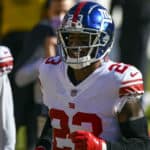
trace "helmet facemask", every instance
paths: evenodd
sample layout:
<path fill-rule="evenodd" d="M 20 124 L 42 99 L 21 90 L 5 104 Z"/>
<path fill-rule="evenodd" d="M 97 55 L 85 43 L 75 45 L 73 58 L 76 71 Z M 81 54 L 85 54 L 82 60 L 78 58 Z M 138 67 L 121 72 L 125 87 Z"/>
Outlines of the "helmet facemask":
<path fill-rule="evenodd" d="M 60 43 L 59 43 L 61 47 L 61 55 L 63 59 L 63 61 L 69 65 L 71 67 L 75 69 L 80 69 L 89 66 L 90 64 L 95 62 L 99 60 L 103 57 L 103 54 L 101 54 L 100 53 L 101 57 L 99 57 L 99 49 L 101 49 L 101 53 L 103 52 L 105 55 L 106 51 L 104 50 L 102 50 L 109 40 L 109 37 L 106 33 L 98 31 L 94 29 L 90 29 L 82 28 L 78 29 L 72 28 L 68 29 L 68 27 L 66 31 L 66 29 L 59 29 L 58 32 L 58 38 Z M 77 38 L 77 42 L 74 41 L 73 37 Z"/>
<path fill-rule="evenodd" d="M 90 64 L 95 62 L 99 60 L 102 62 L 110 50 L 112 46 L 114 29 L 114 24 L 112 19 L 108 11 L 102 6 L 97 3 L 93 2 L 79 2 L 68 11 L 64 18 L 61 26 L 58 30 L 58 41 L 61 48 L 60 50 L 62 58 L 62 60 L 70 66 L 75 69 L 80 69 L 89 66 Z M 75 34 L 79 36 L 75 37 L 79 40 L 75 42 L 72 40 L 70 40 L 70 35 L 71 35 Z M 84 38 L 81 37 L 83 36 Z M 74 42 L 73 44 L 71 43 Z"/>

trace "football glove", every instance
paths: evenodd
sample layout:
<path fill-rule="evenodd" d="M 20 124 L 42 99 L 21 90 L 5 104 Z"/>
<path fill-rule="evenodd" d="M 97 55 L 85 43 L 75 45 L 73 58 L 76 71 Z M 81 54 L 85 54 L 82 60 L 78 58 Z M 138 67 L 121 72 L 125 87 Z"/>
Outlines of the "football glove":
<path fill-rule="evenodd" d="M 77 130 L 79 131 L 76 131 L 70 134 L 70 137 L 72 141 L 75 145 L 75 150 L 107 150 L 107 146 L 105 141 L 103 139 L 95 137 L 92 133 L 85 131 Z"/>

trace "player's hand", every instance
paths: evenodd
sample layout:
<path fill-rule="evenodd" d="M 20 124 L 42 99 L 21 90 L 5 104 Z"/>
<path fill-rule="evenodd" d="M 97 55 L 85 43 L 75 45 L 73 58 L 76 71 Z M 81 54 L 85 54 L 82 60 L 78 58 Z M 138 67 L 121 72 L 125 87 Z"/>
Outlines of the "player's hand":
<path fill-rule="evenodd" d="M 95 137 L 92 133 L 86 131 L 82 131 L 78 130 L 79 131 L 76 131 L 70 134 L 70 137 L 72 141 L 75 145 L 75 150 L 107 150 L 106 142 L 103 139 Z"/>
<path fill-rule="evenodd" d="M 46 148 L 42 146 L 38 146 L 34 149 L 37 150 L 46 150 Z"/>

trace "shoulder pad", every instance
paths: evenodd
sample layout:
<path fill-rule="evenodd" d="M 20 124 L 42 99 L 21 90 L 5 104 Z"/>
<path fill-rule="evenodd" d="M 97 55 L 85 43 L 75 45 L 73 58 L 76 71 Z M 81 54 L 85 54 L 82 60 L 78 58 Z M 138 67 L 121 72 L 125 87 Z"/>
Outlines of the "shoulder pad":
<path fill-rule="evenodd" d="M 139 94 L 143 94 L 144 90 L 143 85 L 143 80 L 141 72 L 135 67 L 134 66 L 122 63 L 114 63 L 110 65 L 109 68 L 110 71 L 113 71 L 117 79 L 120 83 L 119 90 L 119 95 L 120 97 L 126 95 Z"/>
<path fill-rule="evenodd" d="M 60 63 L 61 62 L 61 58 L 58 56 L 56 57 L 50 57 L 45 60 L 45 64 L 51 64 L 56 65 Z"/>
<path fill-rule="evenodd" d="M 120 90 L 119 92 L 120 96 L 126 95 L 139 94 L 143 94 L 144 92 L 143 78 L 141 73 L 137 68 L 133 66 L 129 66 L 129 68 L 122 78 L 121 81 Z"/>

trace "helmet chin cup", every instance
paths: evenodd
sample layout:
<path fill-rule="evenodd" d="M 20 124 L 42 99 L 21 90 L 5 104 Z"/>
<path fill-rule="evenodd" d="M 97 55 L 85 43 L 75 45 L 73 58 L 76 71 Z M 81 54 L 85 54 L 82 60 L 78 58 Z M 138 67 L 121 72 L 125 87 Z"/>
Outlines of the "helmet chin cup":
<path fill-rule="evenodd" d="M 76 69 L 81 69 L 86 67 L 90 65 L 91 63 L 91 61 L 90 56 L 84 56 L 86 57 L 74 58 L 68 57 L 66 60 L 66 62 L 71 68 Z"/>
<path fill-rule="evenodd" d="M 70 64 L 68 63 L 69 66 L 74 69 L 82 69 L 90 65 L 92 63 L 86 62 L 78 64 Z"/>

